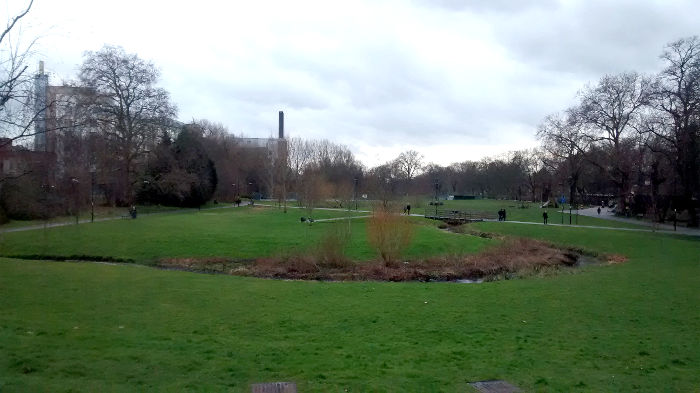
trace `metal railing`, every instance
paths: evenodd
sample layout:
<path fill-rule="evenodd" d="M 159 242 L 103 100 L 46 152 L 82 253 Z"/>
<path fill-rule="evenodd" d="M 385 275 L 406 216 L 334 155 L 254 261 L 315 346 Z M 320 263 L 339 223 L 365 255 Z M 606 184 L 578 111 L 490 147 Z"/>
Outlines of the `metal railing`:
<path fill-rule="evenodd" d="M 427 207 L 424 216 L 426 218 L 447 221 L 455 221 L 470 222 L 497 219 L 497 215 L 492 213 L 476 211 L 470 211 L 450 209 L 432 209 Z"/>

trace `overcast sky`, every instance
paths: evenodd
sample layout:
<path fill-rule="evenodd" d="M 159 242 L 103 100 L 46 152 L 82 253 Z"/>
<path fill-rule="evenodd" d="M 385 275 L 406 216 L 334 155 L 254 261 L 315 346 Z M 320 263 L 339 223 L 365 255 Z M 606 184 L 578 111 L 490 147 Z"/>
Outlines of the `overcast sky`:
<path fill-rule="evenodd" d="M 535 129 L 544 116 L 573 104 L 577 90 L 587 83 L 597 81 L 602 75 L 632 70 L 649 73 L 660 70 L 659 54 L 666 43 L 687 36 L 700 34 L 700 1 L 611 1 L 448 0 L 380 1 L 269 1 L 37 0 L 22 29 L 25 41 L 37 35 L 36 60 L 43 59 L 54 83 L 74 78 L 85 50 L 99 50 L 104 44 L 117 45 L 154 63 L 163 71 L 160 85 L 168 90 L 179 109 L 180 121 L 205 118 L 226 125 L 232 133 L 253 137 L 276 136 L 278 110 L 285 110 L 287 136 L 326 139 L 349 146 L 359 159 L 370 167 L 387 161 L 412 148 L 424 154 L 426 161 L 444 165 L 536 146 Z M 20 8 L 25 0 L 5 0 L 4 12 Z"/>

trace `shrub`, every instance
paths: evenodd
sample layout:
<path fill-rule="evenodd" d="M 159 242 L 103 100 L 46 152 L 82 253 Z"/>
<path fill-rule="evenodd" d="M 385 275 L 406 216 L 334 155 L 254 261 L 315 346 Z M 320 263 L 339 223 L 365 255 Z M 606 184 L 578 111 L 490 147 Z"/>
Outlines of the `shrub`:
<path fill-rule="evenodd" d="M 341 220 L 341 221 L 331 224 L 329 230 L 326 231 L 315 251 L 314 257 L 317 261 L 318 265 L 325 267 L 346 267 L 350 262 L 345 253 L 347 246 L 349 242 L 351 233 L 349 220 Z"/>
<path fill-rule="evenodd" d="M 399 214 L 388 207 L 375 207 L 372 217 L 367 220 L 367 227 L 368 241 L 377 251 L 382 261 L 383 261 L 387 267 L 397 262 L 406 248 L 410 245 L 413 235 L 413 227 L 408 218 Z"/>

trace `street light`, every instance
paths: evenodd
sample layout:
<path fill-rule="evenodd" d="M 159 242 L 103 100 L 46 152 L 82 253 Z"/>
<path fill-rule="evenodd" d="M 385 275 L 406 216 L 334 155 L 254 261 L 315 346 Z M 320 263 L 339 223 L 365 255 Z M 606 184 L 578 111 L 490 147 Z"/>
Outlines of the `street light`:
<path fill-rule="evenodd" d="M 78 198 L 77 188 L 79 183 L 78 179 L 73 177 L 71 180 L 73 189 L 74 199 L 74 203 L 75 215 L 76 225 L 79 223 Z"/>
<path fill-rule="evenodd" d="M 437 179 L 435 179 L 435 203 L 434 201 L 435 207 L 435 215 L 437 218 L 438 212 L 438 194 L 439 184 Z"/>
<path fill-rule="evenodd" d="M 356 176 L 354 179 L 354 183 L 353 198 L 355 205 L 355 210 L 358 210 L 357 195 L 358 178 Z"/>
<path fill-rule="evenodd" d="M 94 221 L 94 192 L 95 182 L 96 168 L 94 164 L 90 166 L 91 184 L 91 223 L 95 222 Z"/>
<path fill-rule="evenodd" d="M 44 229 L 46 229 L 48 225 L 48 220 L 51 213 L 49 209 L 50 202 L 50 194 L 53 189 L 55 189 L 55 186 L 48 184 L 42 184 L 41 187 L 43 189 L 44 193 Z"/>

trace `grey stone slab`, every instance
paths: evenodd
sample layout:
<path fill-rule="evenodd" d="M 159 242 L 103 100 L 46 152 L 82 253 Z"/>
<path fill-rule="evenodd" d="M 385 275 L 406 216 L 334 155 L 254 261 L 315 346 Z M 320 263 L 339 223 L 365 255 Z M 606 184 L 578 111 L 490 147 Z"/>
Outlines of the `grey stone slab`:
<path fill-rule="evenodd" d="M 470 383 L 470 385 L 477 389 L 479 392 L 486 393 L 518 393 L 522 391 L 519 388 L 505 381 L 501 380 L 492 380 L 488 381 L 479 381 Z"/>
<path fill-rule="evenodd" d="M 251 385 L 251 393 L 297 393 L 297 388 L 295 383 L 291 382 L 272 382 L 270 383 L 260 383 Z"/>

